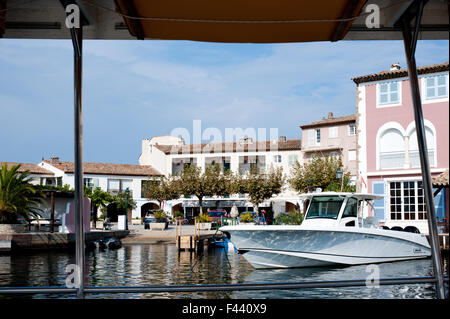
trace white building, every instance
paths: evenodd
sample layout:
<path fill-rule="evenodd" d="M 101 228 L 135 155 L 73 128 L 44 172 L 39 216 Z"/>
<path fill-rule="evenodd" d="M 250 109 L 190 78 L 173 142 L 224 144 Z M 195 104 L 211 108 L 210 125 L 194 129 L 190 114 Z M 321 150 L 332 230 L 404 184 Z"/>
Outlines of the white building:
<path fill-rule="evenodd" d="M 203 170 L 210 165 L 219 164 L 223 170 L 229 170 L 233 172 L 243 174 L 255 166 L 264 169 L 283 167 L 283 175 L 289 176 L 291 169 L 296 162 L 302 162 L 301 139 L 287 140 L 284 136 L 277 140 L 265 141 L 254 141 L 250 138 L 242 139 L 238 142 L 194 144 L 185 144 L 183 138 L 168 135 L 164 136 L 157 136 L 150 139 L 142 139 L 142 152 L 139 158 L 139 165 L 150 165 L 166 176 L 179 174 L 187 164 L 194 164 Z M 297 193 L 286 188 L 284 192 L 266 201 L 260 207 L 271 207 L 274 214 L 292 210 L 299 204 Z M 230 209 L 234 202 L 241 212 L 252 207 L 243 194 L 236 194 L 226 198 L 205 198 L 204 207 Z M 192 218 L 198 211 L 198 201 L 194 198 L 182 198 L 168 202 L 164 210 L 170 213 L 174 210 L 184 211 L 186 218 Z"/>
<path fill-rule="evenodd" d="M 158 178 L 162 175 L 159 172 L 149 165 L 114 164 L 108 163 L 83 163 L 83 173 L 85 186 L 99 187 L 103 190 L 115 194 L 122 192 L 128 189 L 132 198 L 137 204 L 135 209 L 133 209 L 131 218 L 141 217 L 150 209 L 158 207 L 157 202 L 148 200 L 144 197 L 142 191 L 146 180 Z M 52 174 L 47 179 L 44 184 L 58 186 L 68 185 L 74 189 L 74 163 L 70 162 L 60 161 L 58 157 L 54 157 L 49 160 L 42 160 L 37 166 Z M 118 218 L 112 207 L 108 211 L 113 222 Z M 53 182 L 50 182 L 50 178 L 53 178 Z"/>

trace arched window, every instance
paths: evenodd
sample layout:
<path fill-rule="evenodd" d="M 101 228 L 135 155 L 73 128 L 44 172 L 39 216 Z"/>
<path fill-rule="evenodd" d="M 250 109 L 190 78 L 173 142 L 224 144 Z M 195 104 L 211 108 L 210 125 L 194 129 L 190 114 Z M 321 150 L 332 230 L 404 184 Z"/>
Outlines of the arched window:
<path fill-rule="evenodd" d="M 409 154 L 411 167 L 420 167 L 420 161 L 419 152 L 418 148 L 417 135 L 414 129 L 409 136 Z M 429 127 L 425 127 L 426 142 L 428 151 L 429 165 L 432 166 L 436 166 L 436 156 L 435 137 L 434 133 Z"/>
<path fill-rule="evenodd" d="M 389 128 L 383 132 L 380 138 L 379 143 L 379 152 L 380 168 L 384 169 L 403 168 L 405 161 L 405 145 L 404 138 L 401 132 L 397 129 L 393 128 Z"/>

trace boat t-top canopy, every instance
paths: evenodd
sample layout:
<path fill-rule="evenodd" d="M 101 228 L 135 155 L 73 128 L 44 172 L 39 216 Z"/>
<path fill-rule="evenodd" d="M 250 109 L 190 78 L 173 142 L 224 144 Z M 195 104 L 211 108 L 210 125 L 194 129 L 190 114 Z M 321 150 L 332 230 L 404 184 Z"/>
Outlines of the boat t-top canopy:
<path fill-rule="evenodd" d="M 74 158 L 76 229 L 76 254 L 78 278 L 84 278 L 83 180 L 82 159 L 82 39 L 148 39 L 185 40 L 236 43 L 272 43 L 351 40 L 394 40 L 403 39 L 410 83 L 426 203 L 438 298 L 445 297 L 435 211 L 423 116 L 415 57 L 417 39 L 449 39 L 449 1 L 435 0 L 262 0 L 61 0 L 0 0 L 0 37 L 9 38 L 54 39 L 72 39 L 74 52 Z M 78 296 L 83 297 L 84 281 L 80 280 L 77 289 Z"/>
<path fill-rule="evenodd" d="M 236 43 L 271 43 L 350 40 L 402 40 L 402 30 L 398 24 L 399 18 L 414 6 L 415 0 L 323 0 L 316 1 L 304 0 L 161 0 L 41 0 L 37 1 L 11 0 L 0 0 L 0 37 L 11 38 L 56 39 L 70 39 L 71 35 L 65 23 L 66 16 L 63 8 L 70 4 L 76 4 L 80 8 L 81 22 L 84 27 L 83 39 L 151 39 L 184 40 Z M 440 0 L 430 0 L 423 9 L 419 39 L 448 39 L 448 2 Z"/>
<path fill-rule="evenodd" d="M 351 197 L 355 198 L 359 200 L 373 200 L 380 199 L 384 198 L 384 196 L 372 194 L 364 193 L 360 193 L 340 192 L 312 192 L 314 193 L 310 193 L 300 194 L 300 199 L 309 199 L 313 197 L 321 197 L 332 196 L 347 197 Z"/>

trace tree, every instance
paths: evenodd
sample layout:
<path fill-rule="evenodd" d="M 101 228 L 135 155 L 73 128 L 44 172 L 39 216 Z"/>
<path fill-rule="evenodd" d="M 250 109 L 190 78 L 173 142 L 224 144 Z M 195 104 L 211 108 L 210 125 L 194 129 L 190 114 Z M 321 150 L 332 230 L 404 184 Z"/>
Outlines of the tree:
<path fill-rule="evenodd" d="M 158 201 L 160 209 L 162 206 L 162 202 L 168 200 L 176 199 L 180 196 L 179 183 L 173 176 L 165 177 L 164 176 L 159 180 L 150 180 L 146 181 L 146 184 L 144 190 L 144 196 L 149 199 Z"/>
<path fill-rule="evenodd" d="M 282 172 L 282 168 L 275 169 L 271 168 L 268 173 L 261 172 L 259 169 L 255 168 L 249 171 L 244 178 L 240 177 L 237 182 L 238 185 L 236 186 L 241 193 L 243 192 L 248 194 L 250 202 L 254 205 L 256 213 L 258 211 L 258 207 L 264 200 L 269 199 L 274 195 L 279 194 L 282 190 L 284 182 L 284 178 Z"/>
<path fill-rule="evenodd" d="M 6 163 L 3 163 L 0 172 L 0 223 L 7 224 L 13 224 L 18 222 L 18 217 L 22 217 L 28 220 L 31 218 L 41 218 L 44 211 L 40 206 L 45 204 L 44 200 L 45 196 L 43 192 L 39 191 L 34 185 L 30 183 L 31 178 L 29 171 L 19 172 L 20 164 L 12 166 L 8 170 Z"/>
<path fill-rule="evenodd" d="M 113 195 L 112 195 L 108 192 L 103 191 L 100 187 L 96 187 L 94 190 L 92 187 L 85 187 L 84 191 L 84 195 L 89 198 L 90 198 L 91 202 L 91 207 L 93 211 L 93 215 L 94 225 L 96 225 L 97 217 L 97 212 L 99 207 L 104 206 L 106 207 L 109 204 L 115 202 L 115 199 Z"/>
<path fill-rule="evenodd" d="M 198 197 L 200 209 L 200 214 L 203 214 L 203 198 L 216 195 L 219 196 L 230 194 L 231 190 L 231 182 L 232 176 L 230 172 L 221 173 L 221 168 L 217 163 L 206 168 L 204 173 L 201 172 L 201 168 L 193 165 L 187 166 L 183 171 L 179 179 L 180 191 L 184 196 L 190 196 L 192 195 Z"/>
<path fill-rule="evenodd" d="M 128 212 L 126 211 L 131 209 L 131 210 L 136 208 L 137 204 L 132 198 L 129 193 L 125 192 L 120 192 L 115 196 L 114 197 L 114 202 L 116 205 L 117 211 L 126 215 Z"/>
<path fill-rule="evenodd" d="M 336 171 L 343 166 L 341 158 L 337 158 L 329 156 L 321 156 L 315 153 L 310 161 L 302 165 L 297 162 L 291 172 L 291 176 L 288 181 L 291 187 L 295 190 L 302 193 L 308 192 L 317 188 L 320 188 L 325 191 L 341 191 L 341 183 L 343 192 L 354 192 L 356 189 L 354 185 L 350 185 L 350 173 L 344 171 L 342 179 L 336 179 Z"/>

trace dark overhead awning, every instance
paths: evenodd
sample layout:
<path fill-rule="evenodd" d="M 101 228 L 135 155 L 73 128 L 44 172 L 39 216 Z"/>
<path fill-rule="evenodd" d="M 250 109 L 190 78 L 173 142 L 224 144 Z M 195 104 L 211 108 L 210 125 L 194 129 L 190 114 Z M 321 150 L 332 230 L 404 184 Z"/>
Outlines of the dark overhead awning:
<path fill-rule="evenodd" d="M 124 15 L 124 20 L 132 35 L 140 39 L 162 39 L 238 43 L 248 42 L 257 43 L 301 42 L 318 41 L 334 41 L 341 40 L 347 32 L 350 26 L 361 10 L 367 0 L 333 0 L 311 1 L 273 0 L 232 0 L 222 1 L 200 0 L 162 0 L 158 1 L 138 0 L 117 0 L 116 2 L 120 13 Z"/>
<path fill-rule="evenodd" d="M 237 42 L 264 43 L 352 40 L 403 40 L 401 28 L 395 24 L 405 11 L 413 4 L 412 0 L 243 0 L 70 0 L 41 0 L 37 1 L 11 0 L 0 0 L 0 37 L 9 38 L 54 39 L 70 39 L 71 35 L 65 24 L 64 6 L 73 2 L 80 7 L 83 23 L 83 39 L 158 39 L 191 40 L 239 43 Z M 449 39 L 448 7 L 447 1 L 436 0 L 429 0 L 425 6 L 421 22 L 419 39 Z M 380 11 L 380 28 L 367 28 L 366 21 L 370 15 L 369 5 L 376 5 Z"/>

